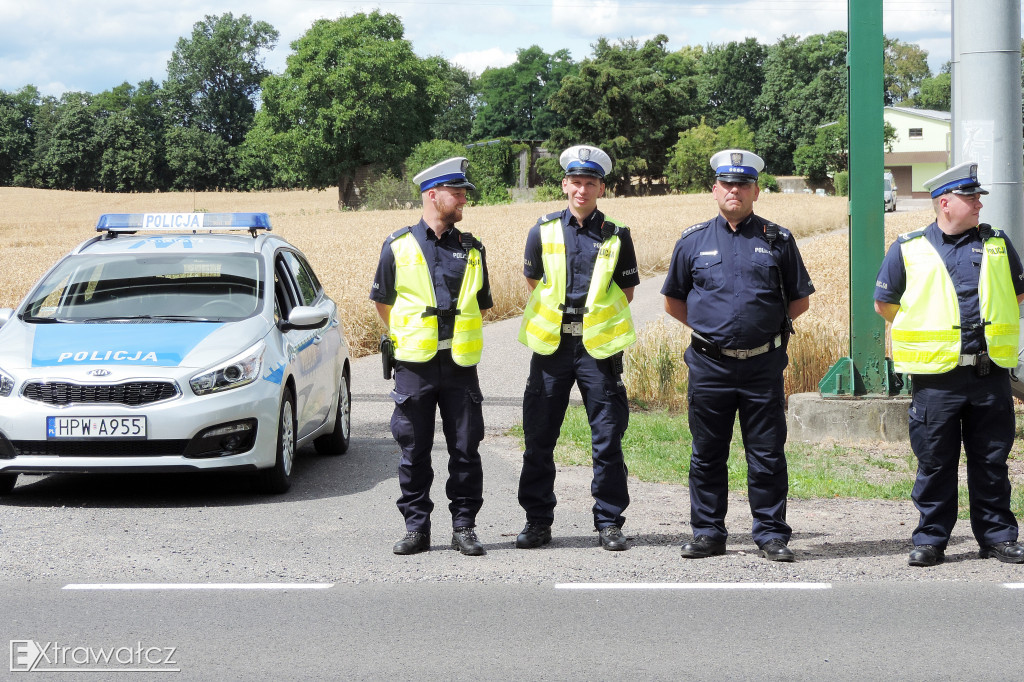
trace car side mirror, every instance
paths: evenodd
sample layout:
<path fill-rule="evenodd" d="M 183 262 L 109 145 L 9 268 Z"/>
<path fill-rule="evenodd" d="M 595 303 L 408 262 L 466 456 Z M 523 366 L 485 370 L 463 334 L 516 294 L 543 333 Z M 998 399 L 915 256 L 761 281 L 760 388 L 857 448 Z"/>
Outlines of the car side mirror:
<path fill-rule="evenodd" d="M 3 326 L 12 316 L 14 311 L 10 308 L 0 308 L 0 326 Z"/>
<path fill-rule="evenodd" d="M 322 327 L 327 323 L 329 316 L 327 312 L 319 308 L 311 306 L 298 306 L 293 308 L 286 320 L 281 320 L 278 324 L 279 328 L 285 332 L 295 329 L 300 330 L 310 330 Z"/>

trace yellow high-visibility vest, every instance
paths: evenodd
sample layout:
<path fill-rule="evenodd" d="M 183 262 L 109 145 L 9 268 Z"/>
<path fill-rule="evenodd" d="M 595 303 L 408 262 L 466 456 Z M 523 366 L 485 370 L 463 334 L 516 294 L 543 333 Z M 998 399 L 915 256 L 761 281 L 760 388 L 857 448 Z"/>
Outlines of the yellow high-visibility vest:
<path fill-rule="evenodd" d="M 957 366 L 961 349 L 960 310 L 954 284 L 938 252 L 924 236 L 923 230 L 900 236 L 901 250 L 906 273 L 906 287 L 892 326 L 893 361 L 897 372 L 915 374 L 938 374 L 950 371 Z M 980 313 L 988 352 L 993 362 L 1002 367 L 1013 368 L 1017 363 L 1019 332 L 1019 310 L 1011 276 L 1005 241 L 1000 231 L 994 231 L 995 235 L 985 240 L 979 282 Z"/>
<path fill-rule="evenodd" d="M 583 317 L 583 343 L 589 354 L 598 359 L 604 359 L 632 345 L 636 339 L 628 302 L 624 293 L 613 278 L 621 246 L 621 239 L 616 225 L 614 233 L 600 245 L 585 305 Z M 567 270 L 563 230 L 560 216 L 541 224 L 542 260 L 544 268 L 544 278 L 534 289 L 524 311 L 518 339 L 533 351 L 542 355 L 552 355 L 558 347 L 561 340 L 563 309 L 565 303 Z"/>
<path fill-rule="evenodd" d="M 390 245 L 395 258 L 396 274 L 395 283 L 396 299 L 389 316 L 390 335 L 394 344 L 396 360 L 413 362 L 427 362 L 436 355 L 438 344 L 438 321 L 436 315 L 423 315 L 430 308 L 436 308 L 436 301 L 432 279 L 421 249 L 411 231 L 406 230 L 393 239 Z M 481 359 L 483 343 L 482 318 L 476 294 L 483 288 L 484 277 L 481 253 L 476 247 L 467 252 L 466 265 L 456 305 L 459 312 L 455 317 L 452 344 L 453 361 L 462 366 L 476 365 Z"/>

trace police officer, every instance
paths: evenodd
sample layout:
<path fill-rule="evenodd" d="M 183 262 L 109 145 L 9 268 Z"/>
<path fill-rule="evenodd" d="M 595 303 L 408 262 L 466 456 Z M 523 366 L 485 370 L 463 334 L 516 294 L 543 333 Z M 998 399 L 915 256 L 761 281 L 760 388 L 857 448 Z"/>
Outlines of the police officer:
<path fill-rule="evenodd" d="M 615 223 L 596 208 L 605 189 L 604 176 L 612 169 L 612 161 L 603 150 L 583 144 L 565 150 L 559 158 L 565 173 L 561 185 L 569 201 L 568 208 L 542 217 L 528 234 L 525 252 L 524 273 L 531 295 L 522 319 L 519 340 L 533 350 L 523 409 L 525 446 L 518 498 L 526 513 L 526 525 L 514 543 L 519 548 L 535 548 L 550 542 L 555 503 L 553 453 L 574 382 L 579 386 L 592 431 L 594 519 L 600 547 L 614 552 L 629 549 L 621 529 L 629 499 L 621 439 L 628 425 L 628 403 L 622 378 L 622 352 L 636 340 L 629 305 L 634 288 L 639 282 L 634 248 L 628 229 Z"/>
<path fill-rule="evenodd" d="M 892 353 L 896 371 L 911 375 L 913 392 L 909 424 L 910 444 L 919 462 L 912 498 L 921 515 L 907 563 L 912 566 L 931 566 L 941 562 L 957 516 L 957 488 L 961 441 L 965 450 L 971 527 L 980 548 L 979 556 L 1011 563 L 1024 563 L 1024 546 L 1018 543 L 1018 524 L 1011 510 L 1007 457 L 1014 438 L 1015 424 L 1010 385 L 1010 371 L 1016 367 L 1019 330 L 1018 304 L 1024 299 L 1024 275 L 1016 250 L 1003 232 L 979 223 L 980 195 L 988 194 L 977 180 L 977 163 L 964 162 L 923 183 L 930 192 L 937 219 L 924 229 L 899 236 L 883 259 L 874 294 L 876 311 L 891 323 Z"/>
<path fill-rule="evenodd" d="M 482 504 L 482 468 L 478 446 L 484 435 L 481 394 L 476 367 L 480 359 L 483 342 L 481 311 L 492 307 L 484 250 L 478 240 L 454 227 L 461 218 L 467 190 L 476 189 L 466 178 L 467 159 L 458 157 L 438 163 L 415 176 L 423 202 L 422 220 L 389 236 L 383 246 L 371 294 L 380 317 L 388 327 L 395 358 L 395 387 L 390 396 L 396 401 L 390 427 L 402 453 L 398 469 L 401 494 L 397 504 L 405 519 L 407 534 L 393 546 L 394 554 L 413 554 L 430 549 L 430 516 L 433 506 L 429 493 L 433 477 L 431 454 L 434 436 L 435 412 L 439 408 L 449 454 L 447 492 L 454 529 L 451 546 L 466 555 L 477 556 L 486 553 L 475 532 L 475 518 Z"/>
<path fill-rule="evenodd" d="M 719 207 L 718 217 L 685 229 L 675 247 L 663 289 L 666 312 L 691 328 L 691 343 L 683 357 L 689 369 L 688 410 L 692 442 L 689 482 L 693 539 L 682 546 L 683 558 L 702 558 L 725 553 L 727 536 L 725 521 L 728 499 L 727 462 L 735 417 L 738 412 L 748 468 L 748 492 L 753 521 L 753 538 L 765 558 L 775 561 L 793 561 L 794 555 L 787 545 L 792 531 L 786 520 L 788 477 L 784 448 L 787 434 L 783 372 L 789 362 L 786 350 L 792 320 L 807 310 L 814 289 L 790 231 L 754 214 L 753 205 L 760 195 L 756 180 L 765 162 L 751 151 L 732 149 L 716 153 L 709 162 L 717 175 L 711 192 Z"/>

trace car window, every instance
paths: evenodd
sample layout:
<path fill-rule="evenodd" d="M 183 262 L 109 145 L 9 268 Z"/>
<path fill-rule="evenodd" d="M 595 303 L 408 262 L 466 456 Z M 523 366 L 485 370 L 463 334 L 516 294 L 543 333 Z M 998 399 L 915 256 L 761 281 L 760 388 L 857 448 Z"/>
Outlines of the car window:
<path fill-rule="evenodd" d="M 65 258 L 38 284 L 22 311 L 23 320 L 36 321 L 94 322 L 125 318 L 156 321 L 185 319 L 222 320 L 242 319 L 256 313 L 260 298 L 260 264 L 255 254 L 212 254 L 166 255 L 82 254 Z"/>
<path fill-rule="evenodd" d="M 322 289 L 319 283 L 308 264 L 295 253 L 290 251 L 283 251 L 283 258 L 294 278 L 299 290 L 303 305 L 313 305 L 321 294 Z"/>

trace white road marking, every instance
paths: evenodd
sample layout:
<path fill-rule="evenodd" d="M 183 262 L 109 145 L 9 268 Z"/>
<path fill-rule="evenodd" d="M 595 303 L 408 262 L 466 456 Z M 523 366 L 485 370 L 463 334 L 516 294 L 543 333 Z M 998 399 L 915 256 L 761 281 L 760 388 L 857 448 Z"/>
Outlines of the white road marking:
<path fill-rule="evenodd" d="M 1024 583 L 1004 583 L 1003 586 L 1008 589 L 1024 589 Z"/>
<path fill-rule="evenodd" d="M 67 584 L 61 589 L 68 590 L 120 590 L 124 591 L 137 590 L 292 590 L 327 589 L 333 587 L 333 583 L 102 583 L 98 584 Z"/>
<path fill-rule="evenodd" d="M 825 590 L 833 588 L 830 583 L 703 583 L 561 583 L 555 584 L 555 589 L 578 590 Z"/>

